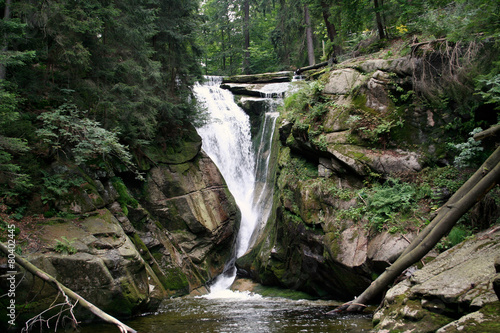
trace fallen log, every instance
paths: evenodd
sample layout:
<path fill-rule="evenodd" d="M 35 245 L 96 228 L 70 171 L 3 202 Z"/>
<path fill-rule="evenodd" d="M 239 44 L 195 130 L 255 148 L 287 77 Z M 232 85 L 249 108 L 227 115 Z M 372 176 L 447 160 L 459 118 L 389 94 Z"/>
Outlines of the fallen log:
<path fill-rule="evenodd" d="M 309 70 L 322 68 L 323 67 L 327 66 L 329 63 L 329 61 L 324 61 L 326 62 L 323 62 L 313 65 L 300 68 L 298 68 L 295 72 L 297 75 Z"/>
<path fill-rule="evenodd" d="M 488 129 L 481 132 L 477 133 L 473 136 L 474 140 L 478 141 L 490 136 L 497 136 L 500 131 L 500 124 L 496 124 L 498 125 L 493 126 Z"/>
<path fill-rule="evenodd" d="M 61 291 L 73 300 L 78 302 L 80 306 L 81 306 L 88 310 L 106 322 L 116 325 L 119 329 L 121 333 L 137 333 L 137 331 L 121 322 L 86 300 L 82 297 L 62 284 L 53 277 L 35 266 L 15 253 L 12 252 L 0 241 L 0 250 L 8 256 L 15 255 L 15 261 L 22 267 L 35 276 L 50 284 L 56 289 Z"/>

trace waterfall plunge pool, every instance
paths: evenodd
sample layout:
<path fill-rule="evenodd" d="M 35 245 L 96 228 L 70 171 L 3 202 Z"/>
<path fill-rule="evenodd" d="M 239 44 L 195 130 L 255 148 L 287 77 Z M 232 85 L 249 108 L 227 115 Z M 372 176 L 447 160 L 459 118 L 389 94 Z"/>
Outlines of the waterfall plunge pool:
<path fill-rule="evenodd" d="M 188 296 L 180 298 L 165 300 L 157 313 L 142 316 L 126 322 L 126 324 L 142 333 L 178 333 L 182 332 L 199 333 L 239 333 L 260 332 L 264 333 L 333 332 L 347 332 L 351 333 L 369 332 L 372 327 L 371 315 L 352 314 L 333 316 L 327 316 L 326 313 L 338 306 L 338 302 L 315 300 L 294 300 L 278 297 L 264 297 L 243 292 L 229 292 L 226 298 L 212 297 L 198 297 Z M 81 333 L 114 333 L 119 332 L 117 328 L 109 324 L 92 324 L 81 329 Z"/>

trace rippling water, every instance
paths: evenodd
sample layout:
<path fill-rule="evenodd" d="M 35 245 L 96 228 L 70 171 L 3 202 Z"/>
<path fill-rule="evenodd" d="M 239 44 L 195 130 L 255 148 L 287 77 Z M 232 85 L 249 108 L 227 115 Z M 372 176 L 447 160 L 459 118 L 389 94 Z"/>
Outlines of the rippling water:
<path fill-rule="evenodd" d="M 264 297 L 242 293 L 235 293 L 234 296 L 229 295 L 225 298 L 212 297 L 208 298 L 198 297 L 187 297 L 168 300 L 163 303 L 158 313 L 136 318 L 125 323 L 142 333 L 155 333 L 166 332 L 170 333 L 183 332 L 209 333 L 266 332 L 281 332 L 285 333 L 306 332 L 369 332 L 371 328 L 371 315 L 348 315 L 328 316 L 324 314 L 334 308 L 339 304 L 329 301 L 291 300 L 282 298 Z M 104 333 L 119 332 L 116 328 L 111 325 L 98 324 L 82 328 L 83 333 Z"/>

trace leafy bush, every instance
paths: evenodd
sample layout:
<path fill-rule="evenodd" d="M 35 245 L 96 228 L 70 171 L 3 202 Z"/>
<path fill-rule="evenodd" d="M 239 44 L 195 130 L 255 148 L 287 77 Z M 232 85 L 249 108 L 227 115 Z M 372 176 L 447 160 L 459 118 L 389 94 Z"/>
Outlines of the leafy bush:
<path fill-rule="evenodd" d="M 337 218 L 358 221 L 366 221 L 369 228 L 373 228 L 378 231 L 387 230 L 392 233 L 399 231 L 404 229 L 403 222 L 413 215 L 415 211 L 420 208 L 418 204 L 420 200 L 430 195 L 430 186 L 416 186 L 415 184 L 402 182 L 396 179 L 390 179 L 382 185 L 375 185 L 370 188 L 366 187 L 358 191 L 358 196 L 362 200 L 357 205 L 348 209 L 339 211 Z"/>
<path fill-rule="evenodd" d="M 38 117 L 43 123 L 43 127 L 36 132 L 45 143 L 49 144 L 57 153 L 61 152 L 66 153 L 68 150 L 76 163 L 80 165 L 90 160 L 98 158 L 105 160 L 111 156 L 115 157 L 125 165 L 128 169 L 134 169 L 131 156 L 127 147 L 119 143 L 118 132 L 116 131 L 111 132 L 101 127 L 99 123 L 86 117 L 86 112 L 78 109 L 76 105 L 67 103 L 54 110 L 44 113 Z M 139 178 L 141 176 L 136 172 Z"/>
<path fill-rule="evenodd" d="M 21 167 L 13 161 L 14 157 L 13 154 L 18 154 L 23 153 L 29 150 L 27 143 L 24 139 L 11 137 L 6 133 L 8 129 L 12 127 L 14 122 L 19 119 L 19 113 L 17 112 L 19 97 L 9 89 L 8 85 L 2 80 L 0 80 L 0 196 L 7 196 L 12 197 L 28 190 L 33 186 L 28 175 L 21 172 Z"/>
<path fill-rule="evenodd" d="M 489 77 L 485 76 L 479 78 L 478 83 L 482 86 L 486 87 L 487 91 L 483 92 L 484 91 L 479 90 L 478 94 L 484 98 L 486 104 L 496 104 L 496 109 L 499 110 L 500 108 L 500 74 Z M 496 66 L 500 66 L 500 62 L 498 62 Z"/>
<path fill-rule="evenodd" d="M 449 249 L 465 240 L 471 236 L 472 232 L 464 227 L 459 225 L 457 225 L 451 230 L 449 234 L 445 237 L 436 245 L 436 249 L 441 252 Z"/>
<path fill-rule="evenodd" d="M 469 133 L 471 137 L 467 141 L 463 143 L 454 144 L 450 144 L 450 147 L 460 152 L 455 158 L 453 164 L 459 168 L 464 168 L 472 166 L 483 162 L 479 160 L 479 154 L 483 151 L 483 147 L 481 147 L 481 141 L 474 140 L 473 136 L 477 133 L 481 132 L 483 130 L 480 128 L 476 128 L 471 132 Z"/>
<path fill-rule="evenodd" d="M 43 177 L 42 178 L 43 183 L 41 193 L 41 199 L 44 204 L 55 201 L 60 198 L 69 193 L 69 190 L 73 187 L 79 187 L 84 181 L 79 177 L 75 177 L 71 176 L 65 177 L 61 174 L 56 174 L 52 175 L 42 170 Z"/>

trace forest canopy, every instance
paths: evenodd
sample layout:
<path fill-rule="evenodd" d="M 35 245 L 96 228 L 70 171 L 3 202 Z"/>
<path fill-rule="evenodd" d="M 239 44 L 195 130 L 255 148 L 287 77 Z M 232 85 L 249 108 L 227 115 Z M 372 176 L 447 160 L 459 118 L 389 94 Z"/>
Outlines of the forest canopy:
<path fill-rule="evenodd" d="M 203 2 L 201 11 L 204 21 L 200 43 L 204 50 L 204 60 L 205 72 L 211 74 L 229 75 L 284 70 L 310 65 L 311 59 L 316 62 L 326 60 L 333 56 L 350 56 L 359 46 L 360 41 L 372 38 L 380 40 L 399 38 L 410 38 L 415 35 L 422 36 L 423 40 L 447 37 L 451 41 L 498 37 L 500 30 L 500 4 L 494 0 L 461 0 L 457 1 L 439 0 L 352 0 L 208 0 Z M 384 46 L 383 42 L 375 46 Z"/>
<path fill-rule="evenodd" d="M 205 75 L 228 75 L 296 69 L 319 61 L 343 59 L 381 49 L 390 39 L 413 41 L 416 36 L 424 40 L 446 38 L 452 42 L 460 41 L 487 40 L 497 45 L 500 32 L 500 3 L 495 0 L 463 0 L 457 1 L 425 0 L 234 0 L 42 0 L 0 0 L 0 11 L 3 15 L 0 27 L 0 198 L 19 198 L 31 191 L 34 186 L 42 186 L 46 178 L 41 170 L 61 158 L 88 165 L 110 165 L 121 170 L 135 171 L 134 161 L 152 146 L 166 149 L 177 145 L 203 117 L 192 93 L 193 84 Z M 477 74 L 476 82 L 485 101 L 498 104 L 500 80 L 500 62 Z"/>

